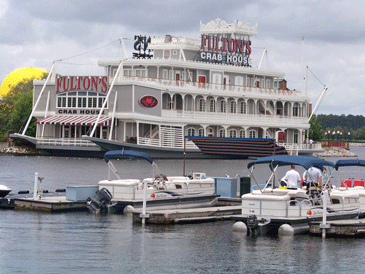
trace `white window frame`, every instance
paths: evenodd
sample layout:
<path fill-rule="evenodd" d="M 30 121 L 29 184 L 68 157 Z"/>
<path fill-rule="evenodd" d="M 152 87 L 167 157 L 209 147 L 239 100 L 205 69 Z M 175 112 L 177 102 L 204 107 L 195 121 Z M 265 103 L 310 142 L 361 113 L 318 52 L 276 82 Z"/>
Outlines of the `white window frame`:
<path fill-rule="evenodd" d="M 237 136 L 237 130 L 235 129 L 230 129 L 229 134 L 230 138 L 236 138 Z"/>
<path fill-rule="evenodd" d="M 238 86 L 242 86 L 243 84 L 243 77 L 241 76 L 235 76 L 235 85 Z"/>
<path fill-rule="evenodd" d="M 188 134 L 186 135 L 191 136 L 196 136 L 195 133 L 195 128 L 191 127 L 189 127 L 187 131 Z"/>
<path fill-rule="evenodd" d="M 219 132 L 219 137 L 225 137 L 225 129 L 220 129 Z"/>

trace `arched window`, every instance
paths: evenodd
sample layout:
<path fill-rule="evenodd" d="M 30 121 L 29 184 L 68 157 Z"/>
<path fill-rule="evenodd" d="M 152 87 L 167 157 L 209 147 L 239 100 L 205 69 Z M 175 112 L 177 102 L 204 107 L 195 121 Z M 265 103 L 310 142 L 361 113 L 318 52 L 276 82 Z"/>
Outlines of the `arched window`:
<path fill-rule="evenodd" d="M 193 128 L 188 128 L 188 136 L 195 136 L 195 129 Z"/>
<path fill-rule="evenodd" d="M 250 130 L 249 133 L 249 137 L 252 138 L 256 138 L 256 131 L 254 130 Z"/>
<path fill-rule="evenodd" d="M 208 127 L 207 130 L 207 136 L 214 136 L 214 130 L 210 127 Z"/>
<path fill-rule="evenodd" d="M 245 101 L 241 101 L 240 104 L 240 110 L 239 110 L 241 114 L 246 114 L 246 105 Z"/>
<path fill-rule="evenodd" d="M 243 129 L 241 129 L 239 133 L 240 133 L 240 138 L 245 138 L 245 130 Z"/>
<path fill-rule="evenodd" d="M 209 103 L 210 101 L 210 112 L 215 112 L 215 100 L 214 99 L 210 99 Z"/>
<path fill-rule="evenodd" d="M 198 136 L 204 136 L 204 129 L 203 128 L 199 128 L 198 132 Z"/>
<path fill-rule="evenodd" d="M 235 101 L 231 101 L 230 104 L 230 109 L 231 113 L 236 113 L 236 102 Z"/>
<path fill-rule="evenodd" d="M 225 113 L 226 111 L 226 106 L 224 98 L 223 100 L 222 98 L 219 102 L 219 108 L 220 112 Z"/>
<path fill-rule="evenodd" d="M 171 96 L 169 94 L 165 93 L 162 96 L 162 109 L 171 109 L 172 105 Z"/>
<path fill-rule="evenodd" d="M 298 103 L 294 103 L 293 108 L 293 116 L 299 116 L 299 107 Z"/>
<path fill-rule="evenodd" d="M 237 131 L 235 129 L 231 129 L 229 132 L 229 136 L 232 138 L 236 138 L 237 136 Z"/>
<path fill-rule="evenodd" d="M 225 137 L 225 129 L 220 129 L 219 132 L 219 137 Z"/>
<path fill-rule="evenodd" d="M 202 98 L 200 98 L 198 102 L 199 102 L 198 109 L 198 111 L 205 111 L 205 100 Z"/>

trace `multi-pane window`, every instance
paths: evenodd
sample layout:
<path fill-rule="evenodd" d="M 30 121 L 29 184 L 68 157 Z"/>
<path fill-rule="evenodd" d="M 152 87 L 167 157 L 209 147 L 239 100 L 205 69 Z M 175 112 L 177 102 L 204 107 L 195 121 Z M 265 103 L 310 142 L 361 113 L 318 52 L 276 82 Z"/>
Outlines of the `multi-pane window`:
<path fill-rule="evenodd" d="M 235 101 L 231 101 L 230 103 L 230 107 L 231 113 L 236 113 L 236 102 Z"/>
<path fill-rule="evenodd" d="M 237 136 L 237 131 L 235 129 L 231 129 L 229 132 L 230 137 L 232 138 L 236 138 Z"/>
<path fill-rule="evenodd" d="M 210 112 L 215 112 L 215 100 L 214 99 L 210 99 Z"/>
<path fill-rule="evenodd" d="M 294 136 L 293 134 L 294 139 L 294 143 L 299 143 L 299 131 L 298 130 L 294 130 Z"/>
<path fill-rule="evenodd" d="M 198 132 L 198 136 L 204 136 L 204 129 L 203 128 L 199 128 Z"/>
<path fill-rule="evenodd" d="M 243 129 L 241 130 L 240 131 L 240 138 L 245 138 L 245 130 Z"/>
<path fill-rule="evenodd" d="M 246 103 L 243 101 L 241 101 L 240 104 L 240 113 L 242 114 L 246 114 Z"/>
<path fill-rule="evenodd" d="M 168 80 L 169 78 L 169 73 L 167 69 L 164 69 L 163 72 L 162 79 Z"/>
<path fill-rule="evenodd" d="M 198 104 L 198 111 L 205 111 L 205 100 L 202 98 L 200 98 L 198 102 L 199 106 Z"/>
<path fill-rule="evenodd" d="M 225 111 L 226 113 L 226 105 L 224 100 L 223 99 L 219 101 L 219 108 L 220 112 L 224 113 Z"/>
<path fill-rule="evenodd" d="M 299 116 L 299 104 L 298 103 L 294 103 L 293 110 L 293 116 Z"/>
<path fill-rule="evenodd" d="M 225 137 L 225 129 L 220 129 L 219 132 L 219 137 Z"/>
<path fill-rule="evenodd" d="M 249 133 L 249 137 L 252 138 L 256 138 L 256 131 L 255 130 L 251 130 Z"/>
<path fill-rule="evenodd" d="M 124 69 L 124 76 L 132 76 L 132 69 Z"/>
<path fill-rule="evenodd" d="M 145 77 L 146 73 L 145 69 L 136 69 L 135 72 L 137 77 Z"/>
<path fill-rule="evenodd" d="M 243 77 L 241 76 L 236 76 L 235 79 L 235 85 L 237 86 L 241 86 L 243 83 Z"/>
<path fill-rule="evenodd" d="M 57 107 L 60 108 L 101 108 L 105 100 L 106 96 L 103 94 L 92 92 L 87 92 L 83 91 L 83 92 L 79 91 L 81 92 L 73 92 L 65 93 L 57 95 Z"/>
<path fill-rule="evenodd" d="M 188 128 L 188 136 L 195 136 L 195 129 L 193 128 Z"/>

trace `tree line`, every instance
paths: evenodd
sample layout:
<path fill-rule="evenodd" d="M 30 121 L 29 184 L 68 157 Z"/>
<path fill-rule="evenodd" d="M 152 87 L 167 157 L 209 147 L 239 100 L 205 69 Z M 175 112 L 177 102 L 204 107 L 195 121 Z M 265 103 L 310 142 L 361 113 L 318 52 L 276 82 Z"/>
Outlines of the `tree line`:
<path fill-rule="evenodd" d="M 33 96 L 33 78 L 25 78 L 16 85 L 11 87 L 9 92 L 2 98 L 0 98 L 0 142 L 7 141 L 9 134 L 14 133 L 21 133 L 25 126 L 30 115 L 32 110 Z M 35 137 L 36 133 L 36 118 L 33 117 L 27 131 L 26 135 Z M 45 79 L 48 75 L 48 73 L 44 73 L 41 79 Z"/>
<path fill-rule="evenodd" d="M 361 115 L 334 115 L 332 114 L 328 115 L 320 114 L 315 117 L 323 132 L 322 140 L 339 140 L 344 141 L 348 140 L 357 141 L 361 141 L 365 140 L 365 117 Z"/>

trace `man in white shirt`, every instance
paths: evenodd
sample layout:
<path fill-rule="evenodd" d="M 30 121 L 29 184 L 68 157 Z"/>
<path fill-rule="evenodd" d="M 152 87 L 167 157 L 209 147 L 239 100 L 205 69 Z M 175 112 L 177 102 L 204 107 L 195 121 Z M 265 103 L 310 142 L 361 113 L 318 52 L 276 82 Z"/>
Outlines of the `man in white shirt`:
<path fill-rule="evenodd" d="M 307 187 L 311 186 L 317 186 L 321 179 L 321 172 L 318 168 L 311 166 L 308 170 L 304 172 L 303 177 L 304 181 L 307 183 Z"/>
<path fill-rule="evenodd" d="M 285 182 L 287 183 L 287 187 L 290 188 L 296 188 L 298 187 L 298 183 L 301 181 L 300 173 L 295 170 L 295 166 L 293 165 L 291 165 L 291 169 L 288 171 L 284 177 Z"/>

